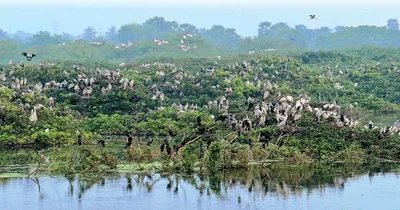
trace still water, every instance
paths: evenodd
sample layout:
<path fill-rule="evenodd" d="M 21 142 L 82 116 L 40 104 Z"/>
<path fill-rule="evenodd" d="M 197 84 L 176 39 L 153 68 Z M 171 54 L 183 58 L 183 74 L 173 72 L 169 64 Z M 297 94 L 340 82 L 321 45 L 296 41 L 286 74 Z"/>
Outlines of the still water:
<path fill-rule="evenodd" d="M 38 181 L 40 189 L 36 179 L 24 178 L 6 178 L 0 179 L 0 209 L 47 209 L 51 210 L 72 209 L 175 209 L 277 209 L 400 209 L 400 183 L 399 174 L 391 169 L 376 168 L 372 170 L 365 170 L 354 168 L 324 168 L 312 166 L 299 168 L 255 168 L 244 171 L 237 170 L 207 175 L 196 174 L 190 175 L 168 174 L 145 174 L 117 173 L 94 177 L 75 176 L 68 179 L 63 177 L 50 177 L 45 175 L 39 176 Z"/>

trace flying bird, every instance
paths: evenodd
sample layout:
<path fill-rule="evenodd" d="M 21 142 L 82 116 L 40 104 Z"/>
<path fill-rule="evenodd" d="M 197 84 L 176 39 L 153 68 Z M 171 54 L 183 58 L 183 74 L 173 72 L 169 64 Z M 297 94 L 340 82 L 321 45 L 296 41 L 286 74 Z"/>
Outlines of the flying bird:
<path fill-rule="evenodd" d="M 317 15 L 308 15 L 310 16 L 310 20 L 315 19 L 317 19 L 316 16 Z"/>
<path fill-rule="evenodd" d="M 28 59 L 26 60 L 31 61 L 34 56 L 36 56 L 36 54 L 29 53 L 23 52 L 22 55 L 23 55 Z"/>

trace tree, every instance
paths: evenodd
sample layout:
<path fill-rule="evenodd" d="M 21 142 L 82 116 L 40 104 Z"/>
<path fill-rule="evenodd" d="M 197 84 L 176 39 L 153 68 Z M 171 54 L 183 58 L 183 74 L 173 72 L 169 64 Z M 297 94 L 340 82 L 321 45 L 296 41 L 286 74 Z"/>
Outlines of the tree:
<path fill-rule="evenodd" d="M 64 32 L 60 35 L 61 39 L 66 40 L 73 40 L 77 38 L 75 36 L 68 33 L 64 33 Z"/>
<path fill-rule="evenodd" d="M 398 31 L 399 29 L 399 24 L 397 19 L 390 19 L 387 21 L 387 25 L 388 29 Z"/>
<path fill-rule="evenodd" d="M 0 30 L 0 39 L 4 39 L 9 37 L 8 36 L 7 32 L 2 30 L 1 28 Z"/>
<path fill-rule="evenodd" d="M 118 31 L 118 40 L 121 42 L 127 42 L 128 40 L 132 42 L 136 42 L 141 41 L 145 39 L 145 36 L 143 28 L 139 24 L 135 23 L 130 23 L 132 24 L 128 24 L 122 25 Z"/>
<path fill-rule="evenodd" d="M 301 24 L 299 25 L 295 25 L 295 29 L 293 33 L 294 34 L 291 34 L 292 37 L 290 38 L 291 42 L 295 43 L 304 47 L 306 47 L 312 38 L 312 30 L 307 28 L 305 25 Z"/>
<path fill-rule="evenodd" d="M 225 31 L 225 37 L 226 43 L 230 46 L 236 46 L 241 39 L 240 34 L 239 36 L 236 32 L 236 29 L 232 28 L 227 28 Z"/>
<path fill-rule="evenodd" d="M 204 32 L 203 36 L 213 41 L 216 46 L 221 47 L 226 46 L 230 46 L 232 47 L 237 45 L 239 40 L 241 40 L 241 37 L 237 34 L 235 29 L 231 28 L 229 28 L 225 29 L 222 25 L 214 25 L 212 28 Z"/>
<path fill-rule="evenodd" d="M 179 24 L 175 21 L 167 21 L 162 17 L 154 17 L 152 18 L 147 20 L 141 25 L 144 26 L 152 26 L 156 29 L 157 33 L 152 37 L 162 37 L 168 35 L 177 31 L 179 27 Z M 148 34 L 147 32 L 146 30 L 146 34 Z"/>
<path fill-rule="evenodd" d="M 84 31 L 83 37 L 82 37 L 84 40 L 91 41 L 95 40 L 97 38 L 97 34 L 98 32 L 94 29 L 96 28 L 91 27 L 87 27 Z"/>
<path fill-rule="evenodd" d="M 261 22 L 258 26 L 258 37 L 263 37 L 267 36 L 269 28 L 271 27 L 272 23 L 267 21 L 263 21 L 265 22 Z"/>
<path fill-rule="evenodd" d="M 292 35 L 292 34 L 294 31 L 295 30 L 287 25 L 289 24 L 282 22 L 280 22 L 273 25 L 268 28 L 268 33 L 266 36 L 270 38 L 279 39 L 284 39 L 289 40 Z"/>
<path fill-rule="evenodd" d="M 193 25 L 186 23 L 182 24 L 180 24 L 178 30 L 183 32 L 192 34 L 196 34 L 198 33 L 198 29 Z"/>
<path fill-rule="evenodd" d="M 25 42 L 29 40 L 33 35 L 33 34 L 26 33 L 22 31 L 19 30 L 17 31 L 13 34 L 12 33 L 12 38 L 17 41 Z"/>
<path fill-rule="evenodd" d="M 316 36 L 325 36 L 330 34 L 331 32 L 331 30 L 327 27 L 322 27 L 318 29 L 314 29 L 313 32 L 315 35 Z"/>
<path fill-rule="evenodd" d="M 335 32 L 337 32 L 342 31 L 346 29 L 346 27 L 344 26 L 337 26 L 334 28 Z"/>
<path fill-rule="evenodd" d="M 62 42 L 62 40 L 60 36 L 58 35 L 53 36 L 47 31 L 40 31 L 32 37 L 30 41 L 31 44 L 40 46 L 44 46 L 50 44 L 58 44 Z"/>
<path fill-rule="evenodd" d="M 117 42 L 118 40 L 118 35 L 117 28 L 114 26 L 113 26 L 107 30 L 109 31 L 107 32 L 106 33 L 106 37 L 109 41 L 110 40 Z"/>

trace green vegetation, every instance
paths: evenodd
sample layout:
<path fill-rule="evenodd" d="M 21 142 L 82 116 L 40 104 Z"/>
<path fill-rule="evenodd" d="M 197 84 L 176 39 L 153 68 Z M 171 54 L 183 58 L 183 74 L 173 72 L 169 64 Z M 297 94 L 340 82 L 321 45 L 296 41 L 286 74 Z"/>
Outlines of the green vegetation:
<path fill-rule="evenodd" d="M 258 37 L 241 39 L 232 29 L 216 26 L 204 32 L 190 26 L 160 19 L 152 19 L 141 25 L 127 24 L 110 34 L 114 38 L 98 46 L 88 41 L 99 41 L 93 28 L 85 31 L 84 40 L 68 41 L 60 47 L 57 43 L 63 39 L 44 32 L 35 35 L 29 43 L 22 43 L 8 39 L 0 40 L 0 62 L 8 62 L 5 58 L 21 59 L 20 50 L 26 49 L 39 55 L 27 64 L 15 63 L 3 66 L 0 75 L 0 146 L 9 149 L 28 147 L 42 150 L 46 149 L 47 159 L 37 155 L 22 155 L 23 159 L 33 162 L 47 160 L 47 169 L 54 173 L 69 174 L 117 170 L 125 167 L 137 170 L 152 169 L 163 171 L 192 172 L 198 170 L 216 171 L 231 168 L 245 168 L 250 165 L 283 162 L 290 164 L 299 164 L 315 162 L 350 162 L 354 163 L 399 161 L 400 157 L 399 130 L 386 134 L 380 129 L 369 129 L 362 126 L 377 115 L 385 114 L 398 115 L 400 111 L 400 71 L 397 61 L 400 54 L 398 48 L 385 48 L 396 42 L 393 38 L 398 31 L 390 29 L 364 26 L 342 29 L 332 34 L 327 28 L 312 30 L 300 26 L 293 29 L 282 23 L 274 24 L 261 23 Z M 264 125 L 260 125 L 260 117 L 255 114 L 256 106 L 260 110 L 263 103 L 276 107 L 285 96 L 292 96 L 294 100 L 291 104 L 297 109 L 296 101 L 309 97 L 309 101 L 298 118 L 289 115 L 282 127 L 277 111 L 272 108 L 263 114 L 266 120 Z M 332 103 L 339 106 L 335 114 L 321 121 L 317 119 L 316 109 L 325 103 Z M 234 114 L 240 123 L 248 117 L 252 122 L 251 131 L 239 130 L 227 122 L 230 117 L 225 113 Z M 386 34 L 381 41 L 372 43 L 365 39 L 358 40 L 357 36 L 374 37 L 382 33 Z M 338 125 L 339 114 L 360 125 L 353 126 Z M 133 147 L 124 150 L 125 136 L 130 131 L 134 137 Z M 114 49 L 117 42 L 132 41 L 131 46 Z M 291 38 L 296 40 L 303 36 L 302 42 L 292 43 L 283 40 Z M 78 135 L 82 135 L 83 146 L 76 146 Z M 156 44 L 153 39 L 168 40 L 168 44 Z M 190 49 L 177 47 L 182 39 Z M 103 148 L 97 142 L 104 139 L 107 147 Z M 261 140 L 261 136 L 268 136 L 269 144 Z M 193 37 L 182 38 L 184 33 L 192 33 Z M 330 50 L 313 52 L 309 49 L 325 49 Z M 280 48 L 275 51 L 263 51 L 269 48 Z M 201 126 L 196 121 L 199 116 L 201 120 Z M 155 31 L 152 37 L 148 31 Z M 385 124 L 389 127 L 394 121 Z M 169 131 L 176 135 L 170 136 Z"/>

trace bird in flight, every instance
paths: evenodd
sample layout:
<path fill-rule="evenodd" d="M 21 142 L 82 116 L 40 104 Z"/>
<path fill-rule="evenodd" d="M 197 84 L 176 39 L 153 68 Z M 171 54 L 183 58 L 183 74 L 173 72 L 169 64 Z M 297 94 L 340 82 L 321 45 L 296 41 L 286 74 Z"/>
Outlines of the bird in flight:
<path fill-rule="evenodd" d="M 310 20 L 315 19 L 319 19 L 315 17 L 317 16 L 315 15 L 308 15 L 310 16 Z"/>
<path fill-rule="evenodd" d="M 31 61 L 34 56 L 37 56 L 35 54 L 23 52 L 22 55 L 23 55 L 28 59 L 26 60 Z"/>

